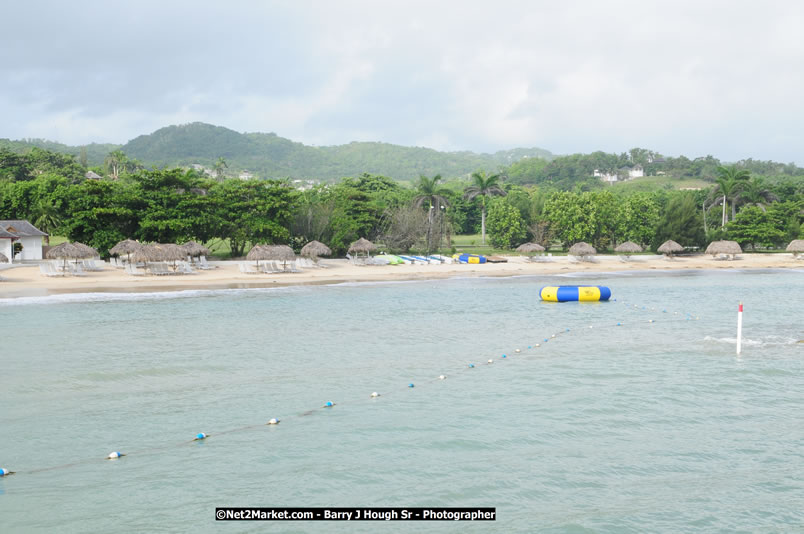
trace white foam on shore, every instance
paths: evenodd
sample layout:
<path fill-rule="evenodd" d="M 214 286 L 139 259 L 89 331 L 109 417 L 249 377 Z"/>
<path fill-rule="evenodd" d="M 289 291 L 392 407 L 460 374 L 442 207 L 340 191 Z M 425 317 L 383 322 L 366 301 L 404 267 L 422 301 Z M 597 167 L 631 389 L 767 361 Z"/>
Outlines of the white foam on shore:
<path fill-rule="evenodd" d="M 69 293 L 41 296 L 34 296 L 10 298 L 0 298 L 0 307 L 11 306 L 40 305 L 97 302 L 133 301 L 178 299 L 213 296 L 228 294 L 270 293 L 297 290 L 306 286 L 283 286 L 274 288 L 235 288 L 213 289 L 201 289 L 143 292 L 106 292 L 84 293 Z"/>

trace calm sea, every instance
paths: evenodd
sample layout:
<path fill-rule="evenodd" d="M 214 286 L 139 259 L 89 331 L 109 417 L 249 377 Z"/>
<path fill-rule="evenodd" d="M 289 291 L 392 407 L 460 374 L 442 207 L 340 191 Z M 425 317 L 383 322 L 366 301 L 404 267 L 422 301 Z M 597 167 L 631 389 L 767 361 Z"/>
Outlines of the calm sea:
<path fill-rule="evenodd" d="M 407 282 L 267 289 L 137 294 L 72 295 L 0 301 L 0 466 L 19 472 L 0 480 L 0 532 L 457 532 L 804 532 L 804 342 L 804 271 L 641 273 Z M 223 506 L 497 507 L 495 523 L 214 522 L 214 508 Z M 616 303 L 540 303 L 542 285 L 583 284 L 609 285 Z M 736 309 L 739 300 L 745 303 L 743 356 L 735 356 Z M 120 460 L 103 460 L 113 450 L 129 454 Z M 204 442 L 190 441 L 200 431 L 210 435 Z M 263 425 L 275 416 L 280 425 Z"/>

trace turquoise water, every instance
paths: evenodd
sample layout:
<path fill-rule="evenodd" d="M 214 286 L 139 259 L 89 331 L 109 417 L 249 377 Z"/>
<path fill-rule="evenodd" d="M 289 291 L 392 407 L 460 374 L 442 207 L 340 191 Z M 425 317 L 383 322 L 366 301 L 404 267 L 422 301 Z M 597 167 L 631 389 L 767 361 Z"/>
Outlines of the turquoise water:
<path fill-rule="evenodd" d="M 465 530 L 472 532 L 803 532 L 804 526 L 804 353 L 802 317 L 804 271 L 781 272 L 665 273 L 475 279 L 227 291 L 0 299 L 0 324 L 3 332 L 0 398 L 0 466 L 19 472 L 0 481 L 0 532 L 181 532 L 189 530 L 239 532 L 404 532 Z M 215 506 L 494 506 L 499 514 L 496 523 L 214 522 Z M 609 285 L 617 302 L 553 304 L 537 300 L 540 286 L 576 283 Z M 744 355 L 734 356 L 737 301 L 745 302 Z M 115 449 L 129 454 L 118 461 L 102 460 Z M 205 442 L 189 442 L 200 431 L 211 435 Z M 263 425 L 274 416 L 283 420 L 278 426 Z M 318 409 L 328 400 L 335 408 Z"/>

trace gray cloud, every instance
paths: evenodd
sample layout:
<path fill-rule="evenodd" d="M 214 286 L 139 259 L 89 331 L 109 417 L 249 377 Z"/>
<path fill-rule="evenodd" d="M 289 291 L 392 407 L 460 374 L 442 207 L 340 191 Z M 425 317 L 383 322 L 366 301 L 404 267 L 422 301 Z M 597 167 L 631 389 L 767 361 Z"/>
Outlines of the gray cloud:
<path fill-rule="evenodd" d="M 747 157 L 801 162 L 799 152 L 804 140 L 800 130 L 804 109 L 797 91 L 804 81 L 804 37 L 799 30 L 804 22 L 804 8 L 789 2 L 504 2 L 488 3 L 445 2 L 242 2 L 26 2 L 4 7 L 5 28 L 0 37 L 0 137 L 42 137 L 69 143 L 122 142 L 165 125 L 199 120 L 243 131 L 270 131 L 307 143 L 336 144 L 363 139 L 430 146 L 438 149 L 487 151 L 518 146 L 541 146 L 556 152 L 623 151 L 638 145 L 670 154 L 713 155 L 729 160 Z"/>

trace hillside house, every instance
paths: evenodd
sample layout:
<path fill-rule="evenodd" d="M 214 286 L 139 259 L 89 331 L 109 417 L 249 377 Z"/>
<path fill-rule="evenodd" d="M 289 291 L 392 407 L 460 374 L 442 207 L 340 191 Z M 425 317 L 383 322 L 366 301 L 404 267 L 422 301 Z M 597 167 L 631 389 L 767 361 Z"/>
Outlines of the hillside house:
<path fill-rule="evenodd" d="M 48 235 L 35 227 L 29 222 L 25 220 L 0 220 L 0 252 L 3 252 L 11 260 L 43 260 L 42 242 L 42 238 Z M 13 244 L 18 241 L 22 246 L 22 250 L 16 255 L 13 254 Z"/>

